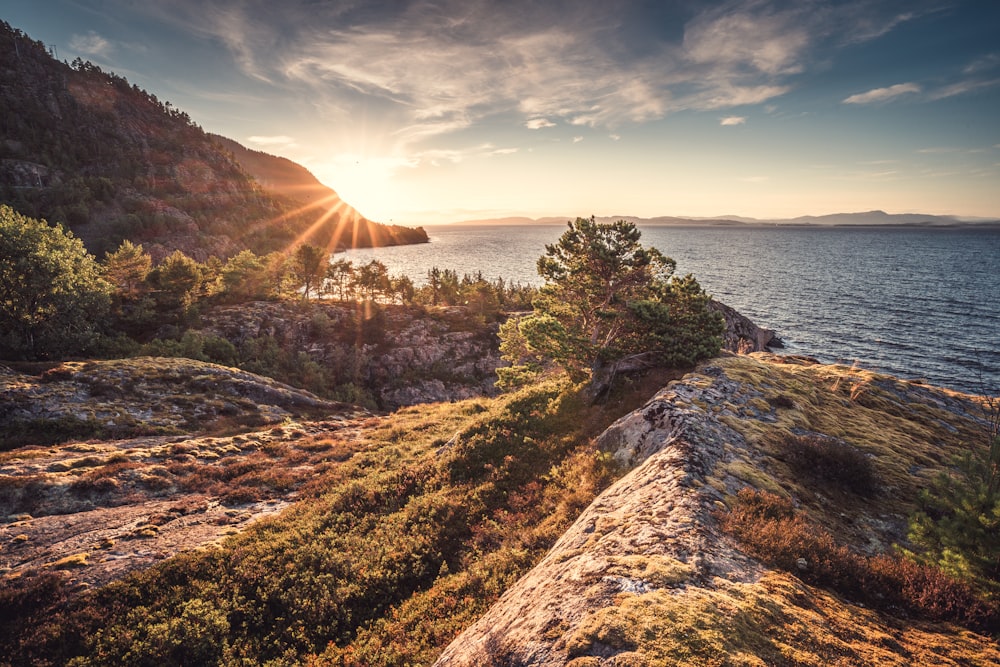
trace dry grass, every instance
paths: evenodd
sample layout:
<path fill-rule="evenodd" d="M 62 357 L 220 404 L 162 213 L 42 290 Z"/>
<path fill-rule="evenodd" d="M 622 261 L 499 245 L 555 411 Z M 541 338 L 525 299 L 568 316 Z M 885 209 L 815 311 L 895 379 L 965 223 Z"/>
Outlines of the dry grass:
<path fill-rule="evenodd" d="M 1000 659 L 1000 650 L 993 640 L 935 624 L 893 621 L 865 608 L 846 603 L 835 595 L 809 587 L 791 575 L 771 571 L 753 583 L 738 583 L 716 578 L 709 587 L 690 587 L 679 590 L 659 590 L 641 595 L 621 595 L 614 605 L 592 612 L 569 643 L 570 666 L 586 666 L 587 654 L 610 651 L 616 653 L 615 664 L 644 665 L 651 667 L 744 665 L 757 667 L 810 666 L 818 667 L 882 665 L 904 667 L 915 665 L 996 665 Z"/>

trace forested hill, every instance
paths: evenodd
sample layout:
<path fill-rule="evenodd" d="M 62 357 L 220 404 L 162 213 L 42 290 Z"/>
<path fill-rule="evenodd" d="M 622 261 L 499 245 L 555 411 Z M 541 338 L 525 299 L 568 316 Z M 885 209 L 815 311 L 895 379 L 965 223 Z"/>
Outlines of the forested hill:
<path fill-rule="evenodd" d="M 204 132 L 185 113 L 114 74 L 79 59 L 68 65 L 53 58 L 46 46 L 0 20 L 0 201 L 27 215 L 67 224 L 96 255 L 115 248 L 125 238 L 141 243 L 156 257 L 178 248 L 200 261 L 212 255 L 227 257 L 246 247 L 260 253 L 287 247 L 299 238 L 325 247 L 387 245 L 427 241 L 425 231 L 372 223 L 341 201 L 331 189 L 309 201 L 288 188 L 289 180 L 269 185 L 258 181 L 257 165 L 272 164 L 266 171 L 290 173 L 301 169 L 302 182 L 322 186 L 305 169 L 283 159 L 239 149 Z"/>
<path fill-rule="evenodd" d="M 298 205 L 308 207 L 309 215 L 314 219 L 328 210 L 334 210 L 339 221 L 337 230 L 334 236 L 338 246 L 362 247 L 396 245 L 428 242 L 428 237 L 423 229 L 372 222 L 340 198 L 336 191 L 322 183 L 306 168 L 288 159 L 248 148 L 229 138 L 212 134 L 213 139 L 232 154 L 240 166 L 268 193 L 295 201 Z"/>

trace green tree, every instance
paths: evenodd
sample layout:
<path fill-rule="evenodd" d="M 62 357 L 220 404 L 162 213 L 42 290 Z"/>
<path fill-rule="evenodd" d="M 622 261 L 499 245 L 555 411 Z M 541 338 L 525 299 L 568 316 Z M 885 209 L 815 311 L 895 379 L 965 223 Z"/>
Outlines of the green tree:
<path fill-rule="evenodd" d="M 22 215 L 3 204 L 0 208 L 0 353 L 7 357 L 51 358 L 79 352 L 95 340 L 98 324 L 109 307 L 111 286 L 101 275 L 100 267 L 78 239 L 70 232 Z"/>
<path fill-rule="evenodd" d="M 164 310 L 184 310 L 191 306 L 199 297 L 204 278 L 202 265 L 179 250 L 175 250 L 150 272 L 149 281 L 156 289 L 156 298 L 158 306 Z"/>
<path fill-rule="evenodd" d="M 415 287 L 411 279 L 405 275 L 401 275 L 396 277 L 391 278 L 391 291 L 394 298 L 398 297 L 401 304 L 412 304 L 416 293 Z"/>
<path fill-rule="evenodd" d="M 308 301 L 311 290 L 315 287 L 324 279 L 329 261 L 329 254 L 325 249 L 309 244 L 302 244 L 295 251 L 291 265 L 291 273 L 297 284 L 302 290 L 302 298 Z"/>
<path fill-rule="evenodd" d="M 359 290 L 363 297 L 370 301 L 376 301 L 378 296 L 388 293 L 391 287 L 391 282 L 387 268 L 382 262 L 373 259 L 366 264 L 362 265 L 355 270 L 353 284 Z"/>
<path fill-rule="evenodd" d="M 353 263 L 349 260 L 341 258 L 333 261 L 326 267 L 326 280 L 329 285 L 337 290 L 338 300 L 342 301 L 346 300 L 347 290 L 350 286 L 354 271 Z"/>
<path fill-rule="evenodd" d="M 117 250 L 106 254 L 103 261 L 104 275 L 117 289 L 118 295 L 124 300 L 130 300 L 140 297 L 146 290 L 147 286 L 145 281 L 151 269 L 152 263 L 150 255 L 144 251 L 141 245 L 137 245 L 128 240 L 124 240 Z"/>
<path fill-rule="evenodd" d="M 259 256 L 249 250 L 244 250 L 229 259 L 221 269 L 221 280 L 223 294 L 229 299 L 237 302 L 265 298 L 274 291 L 269 284 L 269 268 L 266 259 Z"/>
<path fill-rule="evenodd" d="M 918 510 L 910 519 L 909 540 L 923 552 L 910 555 L 922 562 L 935 564 L 954 576 L 979 582 L 1000 596 L 1000 397 L 986 398 L 988 427 L 984 442 L 955 458 L 951 470 L 940 473 L 930 486 L 922 491 L 918 499 Z"/>
<path fill-rule="evenodd" d="M 674 278 L 675 263 L 657 250 L 641 246 L 639 229 L 624 220 L 607 225 L 579 217 L 554 245 L 546 245 L 546 254 L 538 260 L 538 272 L 546 281 L 533 304 L 533 313 L 500 330 L 506 357 L 514 367 L 505 373 L 507 379 L 522 378 L 542 358 L 562 366 L 576 381 L 589 378 L 599 392 L 618 371 L 650 365 L 686 365 L 716 354 L 721 347 L 724 324 L 720 316 L 708 310 L 709 299 L 693 277 Z"/>

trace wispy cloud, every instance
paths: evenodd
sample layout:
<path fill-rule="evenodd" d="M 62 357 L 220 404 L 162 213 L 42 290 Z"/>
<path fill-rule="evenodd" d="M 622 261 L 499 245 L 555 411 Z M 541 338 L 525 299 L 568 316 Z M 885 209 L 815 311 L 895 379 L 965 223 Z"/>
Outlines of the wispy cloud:
<path fill-rule="evenodd" d="M 1000 53 L 990 53 L 985 56 L 978 58 L 963 68 L 963 73 L 969 75 L 974 75 L 986 71 L 994 70 L 1000 68 Z"/>
<path fill-rule="evenodd" d="M 863 93 L 852 95 L 841 101 L 845 104 L 868 104 L 883 103 L 907 94 L 920 93 L 922 89 L 918 84 L 912 82 L 893 85 L 888 87 L 873 89 Z"/>
<path fill-rule="evenodd" d="M 281 3 L 175 0 L 166 9 L 154 2 L 144 10 L 225 45 L 244 74 L 309 100 L 336 121 L 355 119 L 362 108 L 366 122 L 383 122 L 401 144 L 412 145 L 468 127 L 499 114 L 516 114 L 524 127 L 537 130 L 563 123 L 615 131 L 622 126 L 659 119 L 676 111 L 729 109 L 766 103 L 791 91 L 796 76 L 813 65 L 813 50 L 819 42 L 861 41 L 882 35 L 910 17 L 904 14 L 889 16 L 859 0 L 835 4 L 777 3 L 760 0 L 733 0 L 706 9 L 683 3 L 671 8 L 674 31 L 649 31 L 647 19 L 627 2 L 612 12 L 603 0 L 576 0 L 571 13 L 553 3 L 470 3 L 464 0 L 401 0 L 376 10 L 366 3 L 335 1 L 318 3 L 295 0 Z"/>
<path fill-rule="evenodd" d="M 572 140 L 574 144 L 575 143 L 579 143 L 583 141 L 584 141 L 584 137 L 577 135 L 579 136 L 574 136 Z M 996 147 L 1000 148 L 1000 145 L 996 146 Z"/>
<path fill-rule="evenodd" d="M 730 126 L 741 125 L 746 123 L 746 118 L 741 116 L 729 116 L 720 119 L 720 125 L 725 126 Z"/>
<path fill-rule="evenodd" d="M 89 31 L 86 35 L 73 35 L 69 43 L 70 48 L 80 55 L 94 57 L 108 57 L 113 50 L 112 44 L 105 38 L 93 31 Z"/>
<path fill-rule="evenodd" d="M 929 93 L 927 97 L 931 100 L 937 100 L 960 95 L 1000 85 L 1000 78 L 993 78 L 993 79 L 960 81 L 940 88 Z"/>
<path fill-rule="evenodd" d="M 556 124 L 545 118 L 533 118 L 525 121 L 525 126 L 529 129 L 535 130 L 550 127 L 554 127 Z"/>
<path fill-rule="evenodd" d="M 940 146 L 938 147 L 930 147 L 919 149 L 916 152 L 920 154 L 976 154 L 984 152 L 984 149 L 978 148 L 968 148 L 949 146 Z"/>

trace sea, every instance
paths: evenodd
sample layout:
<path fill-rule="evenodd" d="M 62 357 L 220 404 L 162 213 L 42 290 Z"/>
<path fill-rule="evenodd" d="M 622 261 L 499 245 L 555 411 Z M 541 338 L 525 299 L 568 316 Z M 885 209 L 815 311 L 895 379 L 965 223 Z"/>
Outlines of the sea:
<path fill-rule="evenodd" d="M 677 262 L 676 275 L 692 274 L 710 295 L 743 313 L 760 326 L 775 330 L 786 346 L 782 353 L 812 356 L 822 362 L 848 364 L 976 394 L 1000 395 L 1000 228 L 690 226 L 640 226 L 642 245 L 653 246 Z M 565 230 L 565 226 L 446 225 L 426 227 L 430 244 L 347 251 L 346 256 L 357 265 L 378 258 L 393 275 L 408 275 L 417 285 L 425 284 L 428 271 L 434 267 L 516 283 L 539 285 L 543 282 L 536 272 L 536 261 Z"/>

